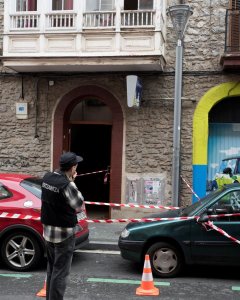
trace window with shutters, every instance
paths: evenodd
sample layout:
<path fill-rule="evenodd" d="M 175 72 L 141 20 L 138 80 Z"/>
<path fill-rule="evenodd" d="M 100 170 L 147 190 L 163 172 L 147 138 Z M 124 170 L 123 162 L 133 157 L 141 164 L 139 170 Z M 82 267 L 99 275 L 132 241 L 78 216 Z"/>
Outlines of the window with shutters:
<path fill-rule="evenodd" d="M 227 50 L 231 52 L 238 52 L 240 49 L 240 13 L 239 15 L 240 9 L 240 0 L 231 0 L 229 4 L 230 8 L 228 11 L 228 34 L 229 46 Z"/>

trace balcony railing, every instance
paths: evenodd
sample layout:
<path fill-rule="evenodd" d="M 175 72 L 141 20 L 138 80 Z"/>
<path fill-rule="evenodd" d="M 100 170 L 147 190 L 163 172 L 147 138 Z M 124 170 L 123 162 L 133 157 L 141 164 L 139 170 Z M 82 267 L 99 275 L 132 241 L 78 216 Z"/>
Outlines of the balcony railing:
<path fill-rule="evenodd" d="M 104 12 L 87 12 L 83 14 L 83 27 L 86 28 L 94 28 L 98 27 L 103 28 L 115 27 L 115 19 L 116 13 L 111 11 L 107 12 L 106 11 Z"/>
<path fill-rule="evenodd" d="M 76 27 L 76 18 L 77 14 L 75 13 L 71 13 L 53 12 L 55 13 L 47 14 L 46 15 L 46 25 L 47 29 L 54 29 L 58 28 L 65 29 L 72 29 Z"/>
<path fill-rule="evenodd" d="M 45 20 L 40 19 L 43 17 L 37 12 L 25 12 L 13 14 L 10 15 L 10 31 L 21 30 L 25 31 L 31 29 L 39 30 L 43 27 L 48 30 L 61 29 L 74 29 L 79 28 L 88 29 L 105 28 L 114 30 L 116 27 L 116 20 L 117 16 L 115 11 L 109 11 L 87 12 L 83 13 L 83 25 L 78 26 L 77 21 L 77 13 L 66 11 L 48 13 L 44 15 Z M 131 11 L 121 11 L 121 15 L 119 17 L 120 28 L 129 28 L 142 27 L 146 28 L 155 26 L 155 10 L 145 10 Z M 40 26 L 40 22 L 44 22 L 44 26 Z"/>
<path fill-rule="evenodd" d="M 240 52 L 240 10 L 236 10 L 228 9 L 226 12 L 226 24 L 225 43 L 225 52 Z"/>
<path fill-rule="evenodd" d="M 143 27 L 154 26 L 154 11 L 152 10 L 147 10 L 149 11 L 143 10 L 145 11 L 125 11 L 121 12 L 121 26 L 124 27 L 136 27 L 134 26 Z"/>
<path fill-rule="evenodd" d="M 38 14 L 34 12 L 26 12 L 28 13 L 14 14 L 10 15 L 10 30 L 24 30 L 35 29 L 39 29 L 40 14 Z"/>

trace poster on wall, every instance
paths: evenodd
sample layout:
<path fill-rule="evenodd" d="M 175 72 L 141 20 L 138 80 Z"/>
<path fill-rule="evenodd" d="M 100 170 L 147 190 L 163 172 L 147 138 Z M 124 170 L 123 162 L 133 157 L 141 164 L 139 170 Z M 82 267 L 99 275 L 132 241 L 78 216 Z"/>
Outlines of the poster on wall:
<path fill-rule="evenodd" d="M 165 179 L 161 175 L 157 175 L 153 176 L 153 175 L 144 174 L 138 175 L 128 174 L 126 180 L 126 203 L 131 203 L 149 205 L 161 205 L 165 204 L 164 202 L 165 188 Z"/>
<path fill-rule="evenodd" d="M 142 204 L 151 205 L 161 205 L 163 204 L 164 196 L 164 190 L 165 184 L 164 186 L 164 181 L 159 178 L 153 178 L 149 179 L 143 179 L 144 191 L 142 199 Z"/>

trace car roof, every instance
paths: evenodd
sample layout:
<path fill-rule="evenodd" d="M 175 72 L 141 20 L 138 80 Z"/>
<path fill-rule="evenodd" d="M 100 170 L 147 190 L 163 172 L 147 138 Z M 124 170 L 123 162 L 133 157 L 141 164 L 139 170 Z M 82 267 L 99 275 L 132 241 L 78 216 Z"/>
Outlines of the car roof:
<path fill-rule="evenodd" d="M 223 189 L 229 190 L 227 189 L 237 188 L 235 187 L 240 188 L 240 183 L 233 183 L 231 184 L 227 184 L 223 186 Z"/>
<path fill-rule="evenodd" d="M 240 156 L 233 156 L 231 157 L 230 157 L 222 159 L 222 161 L 234 159 L 240 159 Z"/>
<path fill-rule="evenodd" d="M 25 174 L 11 173 L 0 173 L 0 181 L 1 179 L 4 180 L 8 180 L 17 182 L 21 182 L 23 180 L 27 178 L 32 178 L 33 176 Z"/>

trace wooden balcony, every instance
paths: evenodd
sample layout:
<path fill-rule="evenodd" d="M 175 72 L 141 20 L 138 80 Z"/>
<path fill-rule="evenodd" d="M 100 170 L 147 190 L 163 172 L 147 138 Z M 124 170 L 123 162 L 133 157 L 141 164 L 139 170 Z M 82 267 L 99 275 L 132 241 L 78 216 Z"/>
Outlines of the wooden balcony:
<path fill-rule="evenodd" d="M 164 53 L 165 45 L 165 13 L 159 9 L 153 10 L 121 11 L 120 8 L 115 11 L 99 11 L 95 12 L 67 11 L 63 11 L 45 12 L 43 8 L 38 12 L 25 12 L 9 14 L 5 13 L 3 47 L 3 65 L 19 72 L 63 72 L 67 71 L 71 72 L 126 71 L 162 71 L 165 64 Z"/>

